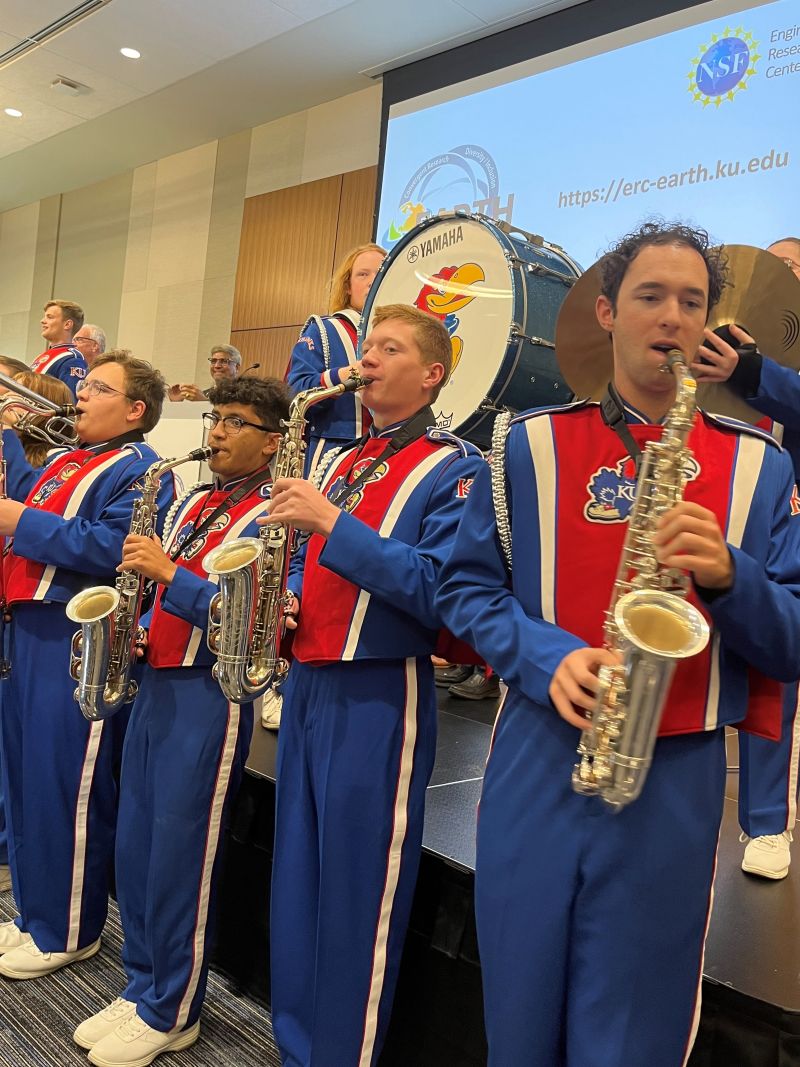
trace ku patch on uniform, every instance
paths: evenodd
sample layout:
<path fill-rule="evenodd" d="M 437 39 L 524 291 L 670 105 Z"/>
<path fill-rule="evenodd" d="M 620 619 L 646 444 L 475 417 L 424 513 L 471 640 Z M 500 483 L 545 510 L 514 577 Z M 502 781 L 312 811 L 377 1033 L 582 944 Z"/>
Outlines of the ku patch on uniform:
<path fill-rule="evenodd" d="M 457 483 L 456 494 L 457 498 L 464 498 L 468 497 L 470 491 L 475 478 L 459 478 Z"/>

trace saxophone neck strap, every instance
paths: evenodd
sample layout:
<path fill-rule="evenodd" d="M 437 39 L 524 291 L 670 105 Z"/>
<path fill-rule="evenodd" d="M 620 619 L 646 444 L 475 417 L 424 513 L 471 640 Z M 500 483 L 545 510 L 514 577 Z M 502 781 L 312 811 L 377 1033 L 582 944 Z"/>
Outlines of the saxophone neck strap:
<path fill-rule="evenodd" d="M 625 418 L 623 402 L 613 383 L 609 384 L 600 405 L 601 413 L 604 422 L 619 438 L 627 450 L 634 463 L 637 477 L 639 473 L 643 457 L 643 453 L 630 431 Z"/>
<path fill-rule="evenodd" d="M 234 507 L 256 488 L 269 480 L 269 472 L 267 467 L 261 467 L 242 482 L 227 496 L 220 503 L 203 521 L 197 529 L 169 554 L 172 562 L 177 562 L 184 550 L 204 535 L 212 524 L 224 513 Z M 208 495 L 213 492 L 213 486 Z"/>
<path fill-rule="evenodd" d="M 380 464 L 407 446 L 425 435 L 429 427 L 435 426 L 435 416 L 430 406 L 425 406 L 407 420 L 391 438 L 381 452 L 352 482 L 348 482 L 345 475 L 346 483 L 330 501 L 338 507 L 343 505 L 349 497 L 358 491 Z M 356 455 L 350 468 L 351 471 L 358 460 L 358 453 L 371 436 L 368 432 L 356 444 Z"/>

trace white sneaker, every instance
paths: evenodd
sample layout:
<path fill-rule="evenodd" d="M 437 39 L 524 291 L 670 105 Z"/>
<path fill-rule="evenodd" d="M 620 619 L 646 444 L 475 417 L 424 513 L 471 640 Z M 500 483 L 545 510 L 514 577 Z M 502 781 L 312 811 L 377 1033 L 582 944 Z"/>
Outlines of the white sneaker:
<path fill-rule="evenodd" d="M 42 952 L 31 939 L 19 947 L 6 952 L 0 959 L 0 973 L 6 977 L 23 980 L 37 978 L 51 973 L 65 966 L 94 956 L 100 950 L 101 942 L 99 937 L 95 942 L 79 950 L 68 952 Z"/>
<path fill-rule="evenodd" d="M 747 843 L 742 863 L 742 871 L 773 880 L 781 880 L 787 876 L 791 860 L 790 845 L 792 838 L 791 830 L 777 835 L 766 835 L 748 839 L 747 835 L 742 834 L 740 840 Z"/>
<path fill-rule="evenodd" d="M 28 932 L 21 931 L 14 921 L 0 922 L 0 955 L 15 949 L 19 948 L 31 940 L 31 936 Z"/>
<path fill-rule="evenodd" d="M 0 893 L 9 890 L 12 886 L 12 882 L 10 868 L 7 864 L 0 864 Z"/>
<path fill-rule="evenodd" d="M 283 697 L 281 693 L 271 688 L 265 692 L 262 700 L 261 719 L 262 726 L 266 729 L 273 730 L 278 730 L 280 726 Z"/>
<path fill-rule="evenodd" d="M 167 1033 L 152 1028 L 135 1013 L 98 1042 L 88 1053 L 88 1060 L 97 1067 L 148 1067 L 162 1052 L 171 1051 L 175 1052 L 187 1048 L 197 1040 L 200 1030 L 199 1022 L 184 1030 Z"/>
<path fill-rule="evenodd" d="M 100 1040 L 112 1032 L 124 1021 L 135 1012 L 135 1003 L 119 997 L 97 1013 L 80 1024 L 73 1033 L 73 1038 L 76 1043 L 83 1048 L 89 1050 Z"/>

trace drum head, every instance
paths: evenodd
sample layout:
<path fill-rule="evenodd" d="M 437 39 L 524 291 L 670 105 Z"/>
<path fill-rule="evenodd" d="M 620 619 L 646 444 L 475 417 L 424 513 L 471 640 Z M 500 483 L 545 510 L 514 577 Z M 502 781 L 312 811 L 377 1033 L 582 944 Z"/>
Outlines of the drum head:
<path fill-rule="evenodd" d="M 444 216 L 427 220 L 394 248 L 385 261 L 369 295 L 362 321 L 362 339 L 370 330 L 375 307 L 397 303 L 412 305 L 440 319 L 449 332 L 453 354 L 452 372 L 433 407 L 439 427 L 457 432 L 489 395 L 508 346 L 514 307 L 514 284 L 501 233 L 487 221 L 467 216 Z"/>

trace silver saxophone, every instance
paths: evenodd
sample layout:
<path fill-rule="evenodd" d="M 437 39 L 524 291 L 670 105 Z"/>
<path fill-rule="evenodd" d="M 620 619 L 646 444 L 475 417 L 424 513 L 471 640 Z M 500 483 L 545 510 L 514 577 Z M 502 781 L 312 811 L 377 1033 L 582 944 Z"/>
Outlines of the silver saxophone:
<path fill-rule="evenodd" d="M 227 699 L 234 703 L 250 702 L 260 696 L 271 686 L 280 685 L 290 666 L 280 655 L 280 645 L 285 629 L 285 612 L 291 601 L 286 585 L 293 535 L 291 529 L 277 523 L 262 526 L 258 537 L 242 537 L 219 546 L 204 557 L 203 566 L 209 575 L 218 578 L 219 591 L 212 599 L 209 611 L 208 647 L 218 657 L 213 673 Z M 292 399 L 288 421 L 281 422 L 285 430 L 275 457 L 275 479 L 302 477 L 306 448 L 304 437 L 307 410 L 320 402 L 363 387 L 369 382 L 352 370 L 351 375 L 344 383 L 329 387 L 318 387 L 300 392 Z"/>
<path fill-rule="evenodd" d="M 668 414 L 661 439 L 646 444 L 635 497 L 604 629 L 605 646 L 623 656 L 622 664 L 602 667 L 599 672 L 600 686 L 587 730 L 583 731 L 572 779 L 576 793 L 599 796 L 617 811 L 640 796 L 651 762 L 665 702 L 677 662 L 700 653 L 709 640 L 709 628 L 701 612 L 686 600 L 690 580 L 684 571 L 662 567 L 656 559 L 653 538 L 659 517 L 682 499 L 691 452 L 686 444 L 696 412 L 696 385 L 682 352 L 674 348 L 667 353 L 664 371 L 673 373 L 677 381 L 676 399 Z"/>
<path fill-rule="evenodd" d="M 85 718 L 91 721 L 106 719 L 135 698 L 138 686 L 131 676 L 136 659 L 136 644 L 141 635 L 139 621 L 146 578 L 127 567 L 121 571 L 114 586 L 94 586 L 77 593 L 66 606 L 67 617 L 82 628 L 74 634 L 71 649 L 70 674 L 77 684 L 74 695 Z M 213 451 L 208 447 L 201 447 L 184 456 L 158 461 L 149 467 L 144 475 L 142 495 L 134 502 L 129 533 L 150 538 L 155 531 L 158 508 L 157 497 L 162 476 L 180 464 L 207 460 Z"/>

